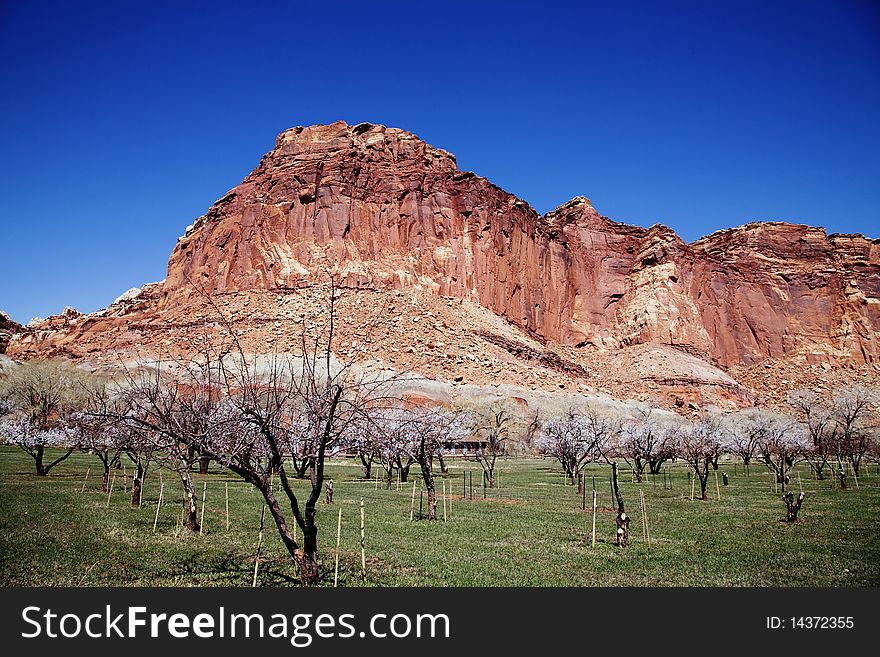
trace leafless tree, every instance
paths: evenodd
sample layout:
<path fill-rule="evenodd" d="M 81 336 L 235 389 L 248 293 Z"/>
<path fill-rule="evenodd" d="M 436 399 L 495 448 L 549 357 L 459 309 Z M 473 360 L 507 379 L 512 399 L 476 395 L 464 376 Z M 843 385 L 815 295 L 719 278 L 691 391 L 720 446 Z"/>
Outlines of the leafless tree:
<path fill-rule="evenodd" d="M 507 454 L 513 425 L 515 420 L 515 412 L 509 399 L 479 403 L 471 406 L 468 411 L 472 425 L 473 433 L 481 438 L 481 444 L 477 447 L 474 457 L 481 467 L 483 471 L 484 480 L 489 488 L 494 488 L 496 484 L 495 467 L 499 457 Z"/>
<path fill-rule="evenodd" d="M 724 436 L 722 443 L 723 451 L 738 457 L 742 460 L 747 472 L 748 472 L 752 461 L 759 452 L 759 448 L 768 428 L 768 423 L 772 420 L 772 416 L 761 408 L 749 408 L 727 416 L 723 422 Z"/>
<path fill-rule="evenodd" d="M 539 438 L 543 424 L 543 419 L 540 408 L 536 408 L 529 412 L 526 418 L 524 433 L 525 443 L 526 448 L 530 450 L 534 447 L 535 441 Z"/>
<path fill-rule="evenodd" d="M 701 500 L 708 500 L 707 489 L 709 469 L 721 450 L 720 429 L 720 420 L 716 415 L 706 414 L 696 420 L 686 425 L 679 427 L 675 432 L 674 442 L 677 455 L 687 462 L 700 482 Z"/>
<path fill-rule="evenodd" d="M 71 419 L 79 435 L 78 445 L 80 449 L 97 457 L 101 463 L 103 471 L 102 482 L 102 490 L 106 493 L 109 489 L 111 468 L 119 459 L 122 452 L 122 443 L 120 439 L 123 432 L 122 425 L 109 419 L 107 415 L 98 415 L 87 412 L 79 412 L 72 415 Z"/>
<path fill-rule="evenodd" d="M 653 475 L 659 474 L 663 463 L 675 456 L 670 429 L 664 421 L 660 419 L 656 407 L 649 405 L 635 409 L 630 418 L 624 422 L 618 443 L 615 450 L 627 463 L 632 469 L 637 481 L 642 482 L 646 467 Z"/>
<path fill-rule="evenodd" d="M 816 474 L 817 479 L 824 480 L 826 476 L 825 468 L 829 465 L 829 459 L 834 458 L 837 452 L 838 433 L 833 411 L 831 405 L 813 390 L 797 390 L 788 395 L 786 402 L 801 424 L 811 443 L 809 464 Z"/>
<path fill-rule="evenodd" d="M 346 453 L 354 453 L 360 461 L 364 479 L 371 479 L 373 465 L 375 461 L 379 460 L 381 452 L 381 438 L 378 434 L 376 419 L 372 418 L 370 412 L 366 410 L 364 420 L 353 424 L 345 436 L 342 448 Z"/>
<path fill-rule="evenodd" d="M 878 407 L 880 407 L 880 393 L 875 389 L 860 385 L 854 385 L 842 389 L 834 396 L 832 415 L 837 430 L 838 448 L 837 452 L 838 470 L 843 470 L 843 457 L 848 459 L 854 473 L 858 476 L 862 460 L 871 447 L 878 425 Z"/>
<path fill-rule="evenodd" d="M 618 420 L 601 414 L 594 409 L 589 408 L 582 412 L 570 407 L 564 414 L 551 418 L 545 422 L 538 444 L 539 449 L 544 453 L 554 456 L 561 464 L 565 475 L 573 482 L 577 476 L 589 462 L 598 460 L 605 455 L 613 438 L 620 432 L 620 424 Z"/>
<path fill-rule="evenodd" d="M 293 558 L 300 561 L 303 583 L 310 585 L 319 581 L 316 506 L 324 490 L 326 457 L 342 447 L 350 430 L 361 422 L 367 409 L 381 402 L 379 391 L 389 386 L 389 376 L 357 370 L 353 362 L 339 362 L 333 351 L 340 291 L 331 278 L 322 307 L 310 319 L 309 328 L 303 325 L 298 353 L 257 358 L 247 356 L 232 326 L 217 312 L 226 330 L 218 340 L 205 340 L 198 355 L 180 360 L 172 372 L 155 370 L 155 375 L 129 376 L 128 387 L 135 404 L 130 420 L 164 438 L 168 452 L 181 459 L 189 450 L 220 463 L 260 491 L 285 547 Z M 294 491 L 286 462 L 295 449 L 308 461 L 309 492 L 304 501 Z M 302 531 L 302 550 L 292 536 L 289 517 L 279 501 L 279 493 L 286 499 L 293 518 Z"/>
<path fill-rule="evenodd" d="M 791 471 L 796 462 L 808 455 L 811 445 L 800 427 L 787 417 L 780 415 L 765 413 L 759 420 L 761 427 L 761 435 L 758 448 L 761 458 L 780 484 L 784 495 L 791 478 Z"/>
<path fill-rule="evenodd" d="M 407 449 L 420 467 L 428 499 L 428 521 L 436 521 L 436 508 L 437 504 L 435 482 L 433 472 L 433 460 L 440 450 L 445 441 L 457 441 L 471 433 L 463 413 L 439 407 L 429 408 L 415 407 L 405 412 L 408 416 L 407 427 L 408 438 L 405 442 Z"/>
<path fill-rule="evenodd" d="M 46 476 L 51 469 L 69 457 L 76 448 L 77 433 L 69 421 L 73 413 L 82 409 L 88 398 L 90 386 L 95 382 L 87 373 L 67 363 L 55 361 L 34 360 L 22 363 L 11 369 L 0 385 L 0 398 L 7 404 L 10 417 L 0 430 L 8 443 L 19 446 L 35 460 L 37 476 Z M 45 449 L 51 446 L 60 447 L 64 452 L 57 458 L 49 463 L 45 463 Z"/>

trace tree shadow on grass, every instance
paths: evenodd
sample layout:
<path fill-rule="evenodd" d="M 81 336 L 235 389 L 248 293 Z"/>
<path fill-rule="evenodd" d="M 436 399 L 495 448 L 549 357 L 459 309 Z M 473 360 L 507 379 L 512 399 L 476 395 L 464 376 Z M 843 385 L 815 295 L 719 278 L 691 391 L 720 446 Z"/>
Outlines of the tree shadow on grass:
<path fill-rule="evenodd" d="M 194 553 L 184 559 L 157 569 L 156 580 L 166 580 L 171 584 L 183 581 L 199 586 L 215 586 L 248 587 L 252 586 L 254 565 L 253 557 L 247 557 L 231 551 L 220 554 Z M 300 584 L 300 580 L 292 575 L 292 563 L 288 560 L 268 556 L 265 561 L 261 558 L 258 571 L 258 586 L 292 586 Z"/>

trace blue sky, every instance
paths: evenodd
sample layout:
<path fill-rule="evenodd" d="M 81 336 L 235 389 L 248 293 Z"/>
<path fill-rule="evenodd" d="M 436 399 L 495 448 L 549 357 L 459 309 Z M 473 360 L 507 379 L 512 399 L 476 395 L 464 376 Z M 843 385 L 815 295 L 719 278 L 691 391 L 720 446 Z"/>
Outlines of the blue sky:
<path fill-rule="evenodd" d="M 726 2 L 429 3 L 253 2 L 119 2 L 0 3 L 0 164 L 2 243 L 0 250 L 0 307 L 21 323 L 72 306 L 88 312 L 103 307 L 128 288 L 164 278 L 168 256 L 184 227 L 250 172 L 281 130 L 299 124 L 366 121 L 404 128 L 457 155 L 460 168 L 477 172 L 546 213 L 577 194 L 589 197 L 602 215 L 644 226 L 662 221 L 690 241 L 718 229 L 756 220 L 787 220 L 880 237 L 880 3 L 871 0 Z"/>

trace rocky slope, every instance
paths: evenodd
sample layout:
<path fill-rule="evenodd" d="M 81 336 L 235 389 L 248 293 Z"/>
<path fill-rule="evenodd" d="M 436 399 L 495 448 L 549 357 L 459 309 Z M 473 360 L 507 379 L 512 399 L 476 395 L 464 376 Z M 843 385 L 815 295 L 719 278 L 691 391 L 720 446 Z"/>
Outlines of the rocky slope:
<path fill-rule="evenodd" d="M 421 345 L 454 342 L 443 335 L 462 329 L 491 358 L 526 362 L 555 373 L 540 385 L 589 385 L 589 373 L 618 372 L 607 385 L 645 389 L 655 385 L 685 393 L 708 386 L 714 393 L 748 403 L 753 395 L 722 371 L 772 363 L 864 367 L 871 373 L 880 358 L 880 242 L 857 235 L 826 235 L 822 229 L 782 223 L 755 224 L 716 233 L 689 245 L 660 224 L 646 229 L 619 224 L 599 215 L 587 199 L 578 197 L 545 216 L 476 174 L 458 171 L 454 157 L 401 130 L 368 124 L 353 126 L 339 123 L 286 130 L 252 173 L 186 229 L 170 258 L 166 281 L 134 292 L 94 316 L 58 315 L 15 336 L 8 348 L 10 355 L 66 354 L 77 359 L 104 352 L 173 349 L 177 338 L 158 334 L 196 325 L 211 315 L 210 298 L 238 311 L 237 322 L 254 330 L 255 350 L 292 324 L 292 299 L 302 322 L 309 288 L 334 273 L 354 294 L 394 301 L 394 291 L 418 302 L 423 313 L 444 314 L 451 304 L 466 304 L 474 313 L 452 313 L 445 324 L 416 344 L 412 338 L 427 325 L 413 326 L 373 354 L 393 362 L 399 354 L 422 354 L 440 376 L 447 364 L 465 365 L 466 348 L 426 350 Z M 531 346 L 526 350 L 480 335 L 487 334 Z M 546 367 L 555 357 L 582 369 Z M 516 377 L 505 365 L 493 377 Z"/>

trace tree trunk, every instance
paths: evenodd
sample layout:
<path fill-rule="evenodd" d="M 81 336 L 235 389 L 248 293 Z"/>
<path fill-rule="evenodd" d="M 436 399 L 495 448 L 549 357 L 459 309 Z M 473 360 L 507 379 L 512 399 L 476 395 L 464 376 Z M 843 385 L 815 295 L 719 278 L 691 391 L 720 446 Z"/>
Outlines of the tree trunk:
<path fill-rule="evenodd" d="M 857 478 L 860 474 L 861 458 L 850 458 L 850 463 L 854 474 Z"/>
<path fill-rule="evenodd" d="M 296 474 L 297 479 L 306 479 L 306 473 L 309 468 L 309 459 L 303 459 L 297 463 L 295 460 L 294 467 Z"/>
<path fill-rule="evenodd" d="M 786 522 L 796 522 L 798 513 L 805 496 L 804 492 L 800 493 L 797 499 L 794 498 L 793 493 L 789 491 L 783 495 L 783 500 L 786 504 L 787 510 Z"/>
<path fill-rule="evenodd" d="M 303 584 L 309 586 L 316 585 L 319 581 L 320 575 L 319 571 L 317 537 L 317 529 L 314 525 L 314 519 L 308 520 L 309 515 L 307 510 L 306 517 L 306 527 L 303 528 L 303 543 L 301 567 L 302 577 Z"/>
<path fill-rule="evenodd" d="M 44 463 L 45 447 L 41 445 L 37 447 L 35 451 L 25 450 L 35 459 L 36 471 L 36 476 L 48 476 L 50 470 L 56 465 L 68 458 L 73 452 L 73 448 L 69 448 L 66 453 L 54 461 L 48 464 Z"/>
<path fill-rule="evenodd" d="M 147 466 L 139 461 L 136 464 L 135 474 L 132 481 L 132 485 L 130 503 L 132 507 L 139 508 L 142 502 L 143 482 L 146 475 Z"/>
<path fill-rule="evenodd" d="M 420 461 L 420 467 L 423 477 L 425 487 L 427 491 L 428 501 L 428 521 L 436 521 L 436 498 L 435 481 L 433 476 L 432 459 L 427 456 L 423 456 Z"/>
<path fill-rule="evenodd" d="M 277 500 L 274 495 L 269 486 L 258 483 L 258 487 L 263 495 L 266 505 L 275 521 L 278 531 L 283 543 L 294 562 L 300 560 L 300 551 L 290 532 L 289 528 Z M 316 533 L 316 529 L 313 535 L 314 547 L 314 554 L 317 555 Z M 304 529 L 303 533 L 304 537 L 308 534 Z M 315 555 L 315 564 L 317 564 L 317 559 Z"/>
<path fill-rule="evenodd" d="M 36 463 L 36 472 L 37 476 L 48 476 L 48 471 L 44 465 L 44 447 L 39 445 L 36 449 L 36 452 L 34 456 Z"/>
<path fill-rule="evenodd" d="M 102 487 L 102 491 L 106 493 L 109 491 L 110 481 L 110 477 L 111 463 L 109 460 L 103 462 L 103 470 Z"/>
<path fill-rule="evenodd" d="M 393 467 L 386 467 L 386 490 L 391 490 L 393 486 Z"/>
<path fill-rule="evenodd" d="M 617 503 L 618 511 L 616 518 L 617 530 L 616 542 L 619 547 L 627 547 L 629 538 L 629 528 L 630 518 L 625 512 L 624 501 L 619 487 L 618 474 L 618 467 L 616 461 L 612 465 L 613 476 L 612 485 Z"/>
<path fill-rule="evenodd" d="M 208 467 L 210 462 L 210 458 L 203 456 L 199 456 L 199 474 L 204 475 L 208 475 Z"/>
<path fill-rule="evenodd" d="M 436 505 L 437 507 L 436 491 L 433 485 L 427 490 L 428 504 L 428 521 L 436 521 Z"/>
<path fill-rule="evenodd" d="M 200 528 L 197 512 L 197 496 L 189 469 L 184 467 L 180 469 L 179 473 L 183 484 L 184 492 L 184 498 L 183 502 L 184 508 L 184 517 L 186 529 L 192 532 L 198 532 Z"/>
<path fill-rule="evenodd" d="M 708 501 L 708 494 L 707 490 L 708 486 L 708 475 L 709 477 L 708 467 L 702 472 L 698 472 L 698 477 L 700 482 L 701 490 L 701 500 Z"/>
<path fill-rule="evenodd" d="M 442 474 L 448 474 L 448 465 L 445 461 L 441 452 L 438 450 L 437 454 Z"/>
<path fill-rule="evenodd" d="M 400 479 L 402 483 L 406 483 L 408 480 L 408 475 L 411 465 L 411 463 L 403 467 L 402 463 L 398 463 L 398 467 L 400 474 Z"/>
<path fill-rule="evenodd" d="M 364 474 L 364 478 L 369 480 L 371 478 L 372 462 L 372 457 L 368 459 L 366 457 L 363 453 L 359 454 L 362 465 L 362 470 Z"/>

